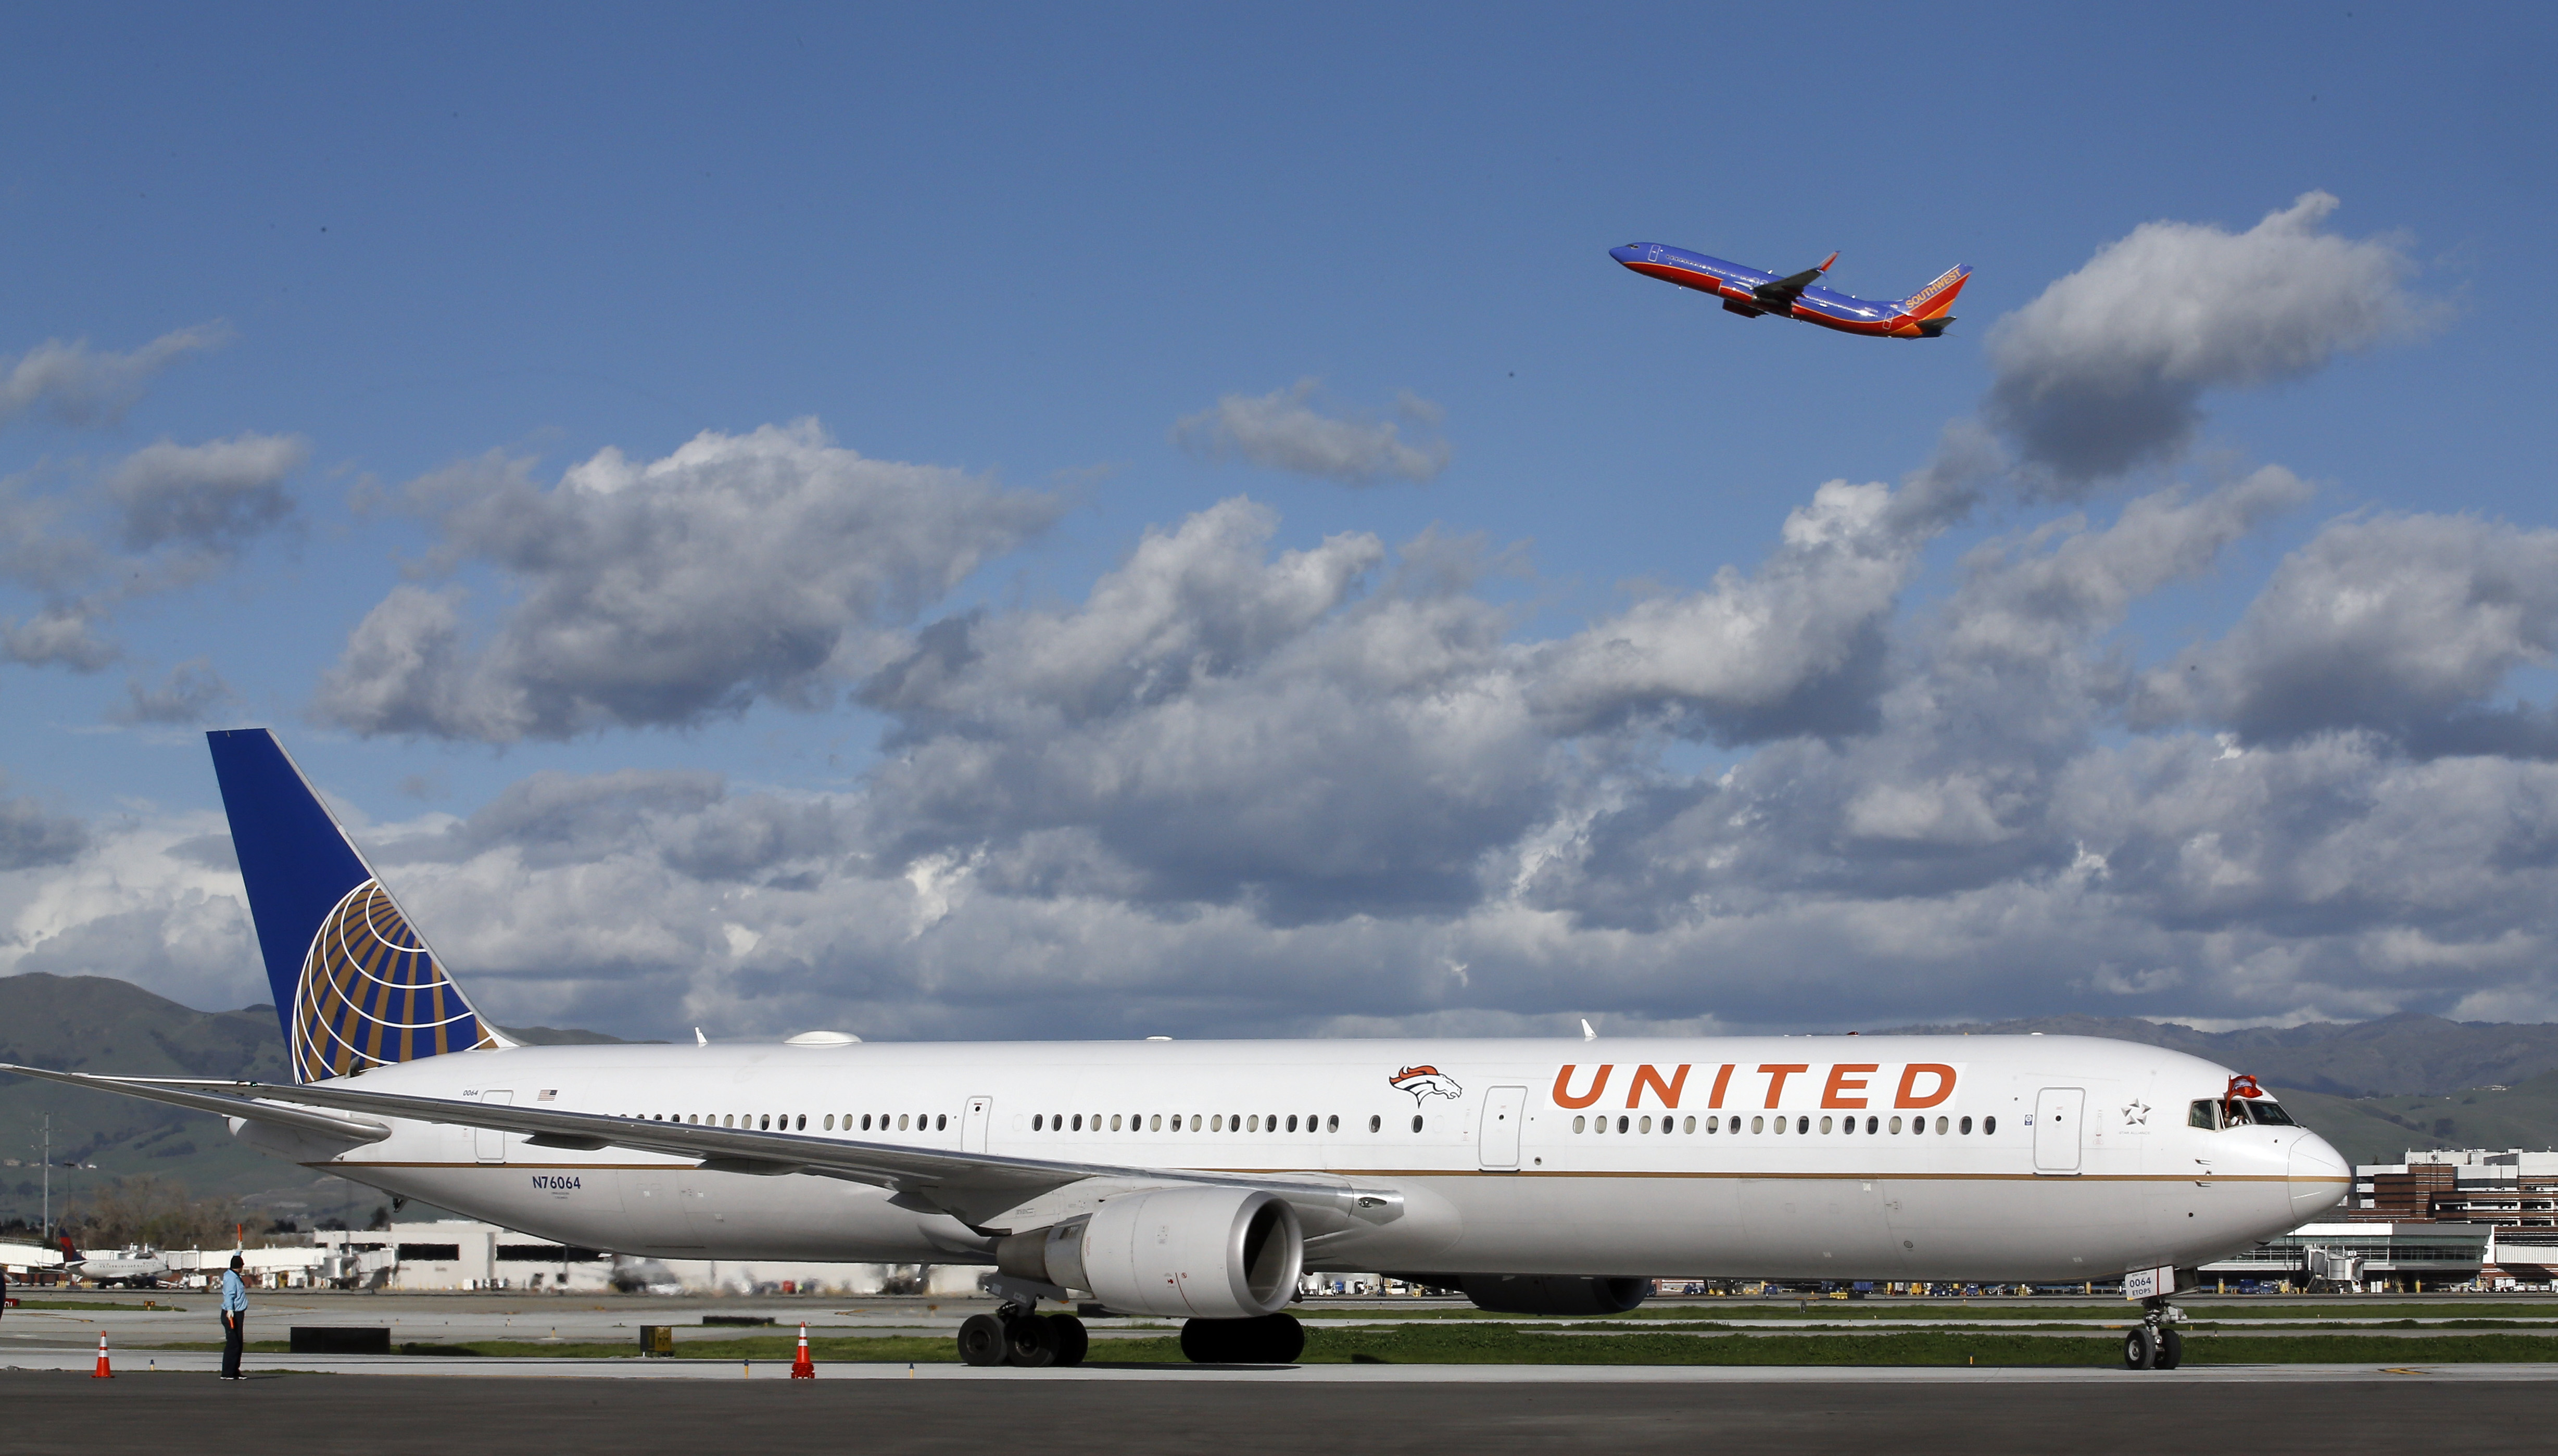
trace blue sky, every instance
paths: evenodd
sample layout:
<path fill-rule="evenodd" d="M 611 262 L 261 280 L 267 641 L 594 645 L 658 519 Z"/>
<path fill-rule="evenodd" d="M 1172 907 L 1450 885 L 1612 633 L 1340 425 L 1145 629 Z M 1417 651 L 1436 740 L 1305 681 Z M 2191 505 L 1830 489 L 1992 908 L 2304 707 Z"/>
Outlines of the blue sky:
<path fill-rule="evenodd" d="M 1137 803 L 967 822 L 936 837 L 889 823 L 880 747 L 1001 733 L 890 706 L 875 674 L 935 620 L 1072 613 L 1140 545 L 1232 496 L 1267 509 L 1265 557 L 1366 532 L 1389 554 L 1429 533 L 1484 544 L 1465 594 L 1524 652 L 1762 566 L 1822 481 L 1903 483 L 2000 380 L 1994 328 L 2146 222 L 2244 232 L 2314 190 L 2339 199 L 2317 234 L 2395 256 L 2394 326 L 2313 349 L 2314 362 L 2204 380 L 2200 430 L 2119 476 L 2053 487 L 2014 477 L 1923 541 L 1880 619 L 1901 676 L 1984 542 L 2107 528 L 2131 500 L 2211 490 L 2278 464 L 2312 493 L 2257 512 L 2199 569 L 2136 592 L 2066 654 L 2144 671 L 2230 636 L 2282 565 L 2350 513 L 2489 522 L 2489 551 L 2530 550 L 2550 516 L 2541 431 L 2553 376 L 2527 270 L 2552 236 L 2550 19 L 2527 6 L 2441 11 L 2358 4 L 2311 9 L 1968 7 L 1643 14 L 1513 8 L 1002 8 L 861 16 L 828 8 L 83 9 L 23 18 L 0 68 L 0 255 L 19 284 L 0 305 L 0 374 L 52 341 L 118 356 L 190 328 L 205 339 L 85 415 L 40 399 L 0 425 L 10 501 L 50 503 L 51 541 L 113 537 L 108 482 L 153 444 L 294 440 L 257 526 L 179 566 L 135 546 L 76 589 L 24 564 L 0 586 L 0 617 L 17 621 L 123 569 L 186 577 L 99 609 L 112 660 L 0 663 L 0 770 L 35 843 L 1 900 L 14 968 L 127 973 L 210 1005 L 241 990 L 239 924 L 126 964 L 123 935 L 194 893 L 113 858 L 121 839 L 216 806 L 193 722 L 118 720 L 182 663 L 227 690 L 195 717 L 270 724 L 352 815 L 424 841 L 542 774 L 725 774 L 726 793 L 824 803 L 867 826 L 795 871 L 907 886 L 921 861 L 992 864 L 1040 834 L 1111 838 Z M 608 448 L 636 462 L 804 419 L 862 458 L 934 467 L 1041 502 L 1039 524 L 985 538 L 950 590 L 862 620 L 873 655 L 673 719 L 609 713 L 566 733 L 461 730 L 320 707 L 358 627 L 396 588 L 458 589 L 464 640 L 479 652 L 539 584 L 409 493 L 410 482 L 495 454 L 540 489 Z M 1541 928 L 1497 925 L 1496 895 L 1344 898 L 1260 869 L 1176 891 L 1111 873 L 1005 881 L 1040 915 L 987 914 L 961 960 L 1078 984 L 1107 938 L 1058 907 L 1135 917 L 1168 937 L 1113 1004 L 1194 1029 L 1534 1025 L 1592 999 L 1627 1020 L 1807 1026 L 1865 1012 L 1727 987 L 1706 971 L 1732 890 L 1697 884 L 1508 902 Z M 2408 910 L 2393 932 L 2505 948 L 2432 984 L 2363 942 L 2302 945 L 2295 906 L 2251 918 L 2281 985 L 2255 996 L 2197 990 L 2213 960 L 2191 907 L 2139 913 L 2161 939 L 2118 993 L 1936 976 L 1881 928 L 1848 959 L 1895 988 L 1874 1016 L 2096 1008 L 2235 1021 L 2428 1008 L 2543 1015 L 2519 882 L 2507 902 Z M 686 958 L 699 928 L 580 966 L 458 926 L 440 932 L 466 983 L 483 961 L 499 1020 L 575 1016 L 652 1032 L 709 1001 L 758 1030 L 825 1009 L 917 1034 L 1111 1030 L 1087 1009 L 1007 1021 L 898 945 L 811 944 L 710 976 Z M 1838 722 L 1703 728 L 1662 717 L 1540 740 L 1587 775 L 1535 813 L 1458 824 L 1413 858 L 1447 865 L 1579 836 L 1625 805 L 1840 740 Z M 1730 315 L 1614 267 L 1605 249 L 1642 238 L 1788 269 L 1840 249 L 1836 287 L 1898 298 L 1956 261 L 1976 268 L 1954 331 L 1937 343 L 1869 341 Z M 1309 381 L 1314 412 L 1448 452 L 1444 469 L 1364 484 L 1183 448 L 1176 422 Z M 1496 986 L 1350 994 L 1302 965 L 1307 927 L 1408 929 L 1350 958 L 1375 969 L 1519 955 Z M 2074 740 L 2104 754 L 2275 728 L 2238 707 L 2146 716 L 2091 688 Z M 1796 915 L 1986 892 L 1997 876 L 1921 893 L 1843 851 L 1832 872 L 1754 885 Z M 554 916 L 572 906 L 511 849 L 474 840 L 414 870 L 422 921 L 480 867 Z M 2446 713 L 2547 696 L 2542 638 L 2526 621 L 2514 641 Z M 2374 733 L 2370 774 L 2452 771 L 2415 727 L 2323 717 L 2331 744 Z M 1180 990 L 1216 956 L 1250 961 L 1291 1005 Z M 1696 935 L 1622 964 L 1586 936 L 1677 924 Z M 1806 949 L 1754 932 L 1726 947 L 1765 972 Z M 2049 955 L 2115 936 L 2054 908 Z M 1234 942 L 1185 942 L 1171 929 L 1223 915 Z M 2327 897 L 2337 936 L 2386 935 Z M 2018 793 L 2049 810 L 2069 772 Z M 2014 872 L 2058 875 L 2048 843 Z"/>

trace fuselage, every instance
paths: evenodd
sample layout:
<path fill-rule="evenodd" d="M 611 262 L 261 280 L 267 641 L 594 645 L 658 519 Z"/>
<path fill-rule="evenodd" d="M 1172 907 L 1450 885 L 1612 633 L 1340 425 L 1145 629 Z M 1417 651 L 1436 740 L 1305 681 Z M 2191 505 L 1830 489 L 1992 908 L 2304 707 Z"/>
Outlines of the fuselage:
<path fill-rule="evenodd" d="M 1144 1169 L 1306 1175 L 1401 1190 L 1402 1217 L 1309 1240 L 1309 1268 L 1447 1272 L 2034 1280 L 2110 1278 L 2132 1267 L 2199 1264 L 2297 1226 L 2343 1196 L 2350 1171 L 2326 1142 L 2297 1125 L 2218 1125 L 2228 1069 L 2147 1045 L 2073 1037 L 1817 1037 L 1717 1039 L 940 1043 L 524 1047 L 460 1052 L 368 1070 L 362 1090 L 550 1107 L 636 1119 L 787 1128 L 813 1136 Z M 344 1150 L 268 1125 L 232 1123 L 242 1139 L 328 1172 L 565 1243 L 655 1257 L 992 1263 L 992 1238 L 944 1214 L 900 1207 L 885 1190 L 829 1177 L 704 1172 L 687 1158 L 537 1147 L 516 1134 L 400 1120 L 386 1140 Z"/>
<path fill-rule="evenodd" d="M 1756 289 L 1778 282 L 1779 275 L 1662 244 L 1631 244 L 1612 249 L 1610 254 L 1629 269 L 1653 278 L 1717 296 L 1745 308 L 1755 307 Z M 1791 305 L 1791 318 L 1847 332 L 1887 336 L 1920 331 L 1911 325 L 1902 301 L 1869 301 L 1813 286 L 1804 288 Z"/>

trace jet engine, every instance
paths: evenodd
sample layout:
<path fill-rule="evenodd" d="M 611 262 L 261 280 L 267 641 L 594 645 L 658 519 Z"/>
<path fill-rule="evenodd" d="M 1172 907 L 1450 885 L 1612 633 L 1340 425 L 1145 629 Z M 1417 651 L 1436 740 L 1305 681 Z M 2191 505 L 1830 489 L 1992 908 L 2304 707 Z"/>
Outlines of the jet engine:
<path fill-rule="evenodd" d="M 1583 1276 L 1471 1274 L 1459 1276 L 1440 1276 L 1427 1282 L 1460 1290 L 1476 1307 L 1492 1312 L 1535 1315 L 1599 1315 L 1625 1313 L 1640 1305 L 1649 1293 L 1649 1280 L 1637 1277 L 1587 1277 Z"/>
<path fill-rule="evenodd" d="M 1004 1238 L 996 1245 L 998 1267 L 1005 1274 L 1089 1292 L 1114 1311 L 1168 1318 L 1249 1319 L 1277 1313 L 1292 1302 L 1303 1266 L 1303 1234 L 1291 1205 L 1268 1191 L 1200 1187 L 1148 1190 L 1108 1198 L 1093 1213 Z"/>

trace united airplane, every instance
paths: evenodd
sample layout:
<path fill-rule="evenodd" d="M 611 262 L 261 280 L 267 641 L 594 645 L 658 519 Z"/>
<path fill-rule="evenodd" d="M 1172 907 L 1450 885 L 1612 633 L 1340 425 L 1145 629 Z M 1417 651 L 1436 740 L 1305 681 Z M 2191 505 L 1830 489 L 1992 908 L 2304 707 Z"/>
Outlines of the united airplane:
<path fill-rule="evenodd" d="M 2172 1366 L 2181 1348 L 2172 1298 L 2200 1265 L 2291 1229 L 2340 1200 L 2350 1170 L 2250 1079 L 2187 1054 L 2119 1041 L 2054 1036 L 1286 1040 L 881 1044 L 822 1030 L 772 1043 L 521 1046 L 486 1020 L 270 733 L 256 728 L 209 735 L 237 858 L 290 1052 L 291 1082 L 207 1082 L 4 1069 L 220 1114 L 239 1140 L 292 1162 L 563 1243 L 655 1257 L 981 1264 L 999 1307 L 962 1325 L 958 1352 L 972 1364 L 1071 1365 L 1086 1349 L 1082 1324 L 1042 1305 L 1088 1297 L 1117 1312 L 1183 1320 L 1182 1347 L 1196 1361 L 1287 1362 L 1304 1339 L 1288 1308 L 1308 1271 L 1378 1271 L 1458 1291 L 1486 1310 L 1553 1315 L 1621 1313 L 1642 1300 L 1649 1275 L 1954 1281 L 2120 1281 L 2144 1311 L 2125 1338 L 2127 1363 Z"/>
<path fill-rule="evenodd" d="M 1862 300 L 1814 286 L 1838 258 L 1836 251 L 1812 268 L 1782 277 L 1662 244 L 1634 243 L 1611 249 L 1611 256 L 1632 271 L 1719 297 L 1725 310 L 1746 317 L 1776 315 L 1851 333 L 1910 338 L 1939 337 L 1955 320 L 1949 311 L 1968 279 L 1969 267 L 1952 268 L 1907 299 L 1891 302 Z"/>

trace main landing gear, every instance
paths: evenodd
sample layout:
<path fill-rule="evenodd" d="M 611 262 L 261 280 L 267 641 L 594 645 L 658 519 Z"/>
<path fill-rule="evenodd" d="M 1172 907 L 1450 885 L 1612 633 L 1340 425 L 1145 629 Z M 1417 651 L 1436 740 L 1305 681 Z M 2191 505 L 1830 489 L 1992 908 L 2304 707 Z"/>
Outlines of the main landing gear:
<path fill-rule="evenodd" d="M 2144 1318 L 2142 1323 L 2127 1328 L 2124 1339 L 2124 1364 L 2130 1370 L 2174 1370 L 2182 1361 L 2182 1336 L 2174 1326 L 2185 1318 L 2184 1311 L 2161 1296 L 2143 1300 Z"/>
<path fill-rule="evenodd" d="M 1196 1364 L 1288 1364 L 1297 1360 L 1305 1347 L 1305 1333 L 1298 1319 L 1284 1312 L 1254 1318 L 1238 1319 L 1192 1318 L 1184 1323 L 1180 1343 L 1184 1356 Z"/>
<path fill-rule="evenodd" d="M 1068 1367 L 1081 1364 L 1088 1349 L 1088 1334 L 1080 1320 L 1069 1314 L 1040 1315 L 1032 1308 L 1007 1302 L 994 1313 L 973 1315 L 962 1323 L 956 1340 L 961 1358 L 966 1365 L 985 1367 L 1008 1365 L 1024 1368 Z"/>

